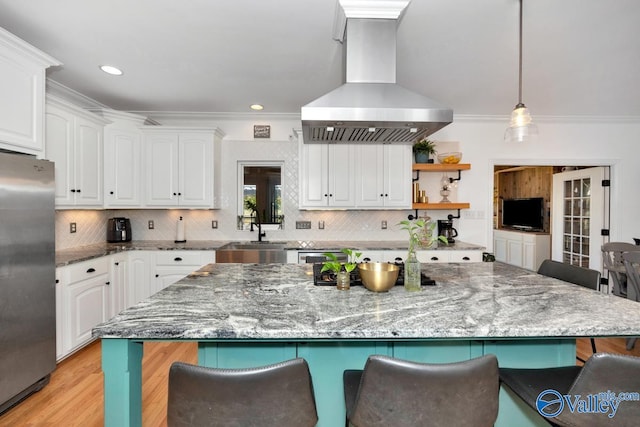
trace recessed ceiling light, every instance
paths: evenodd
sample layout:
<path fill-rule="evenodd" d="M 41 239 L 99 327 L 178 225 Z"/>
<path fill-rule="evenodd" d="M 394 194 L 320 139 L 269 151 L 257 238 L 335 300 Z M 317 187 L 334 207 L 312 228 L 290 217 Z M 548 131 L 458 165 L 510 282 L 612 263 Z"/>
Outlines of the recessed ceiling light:
<path fill-rule="evenodd" d="M 259 111 L 264 109 L 263 105 L 259 104 L 253 104 L 249 107 L 253 110 Z"/>
<path fill-rule="evenodd" d="M 100 66 L 100 69 L 106 73 L 119 76 L 119 75 L 123 75 L 123 71 L 116 67 L 108 65 L 104 65 Z"/>

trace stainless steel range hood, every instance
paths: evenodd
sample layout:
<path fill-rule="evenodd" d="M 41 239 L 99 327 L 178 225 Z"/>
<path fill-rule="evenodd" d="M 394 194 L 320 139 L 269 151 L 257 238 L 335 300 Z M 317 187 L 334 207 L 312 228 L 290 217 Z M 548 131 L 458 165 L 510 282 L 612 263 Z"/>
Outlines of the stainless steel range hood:
<path fill-rule="evenodd" d="M 396 84 L 396 19 L 366 18 L 346 18 L 346 83 L 334 90 L 302 107 L 301 114 L 304 143 L 411 143 L 433 133 L 452 122 L 453 111 L 424 96 Z"/>

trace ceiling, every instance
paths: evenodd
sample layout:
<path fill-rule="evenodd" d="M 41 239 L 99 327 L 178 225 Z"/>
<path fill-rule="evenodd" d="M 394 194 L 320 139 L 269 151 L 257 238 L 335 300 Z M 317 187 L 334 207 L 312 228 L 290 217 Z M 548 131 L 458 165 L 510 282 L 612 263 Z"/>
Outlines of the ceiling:
<path fill-rule="evenodd" d="M 114 109 L 132 111 L 247 113 L 251 103 L 264 103 L 266 113 L 299 113 L 301 106 L 344 83 L 343 45 L 332 39 L 337 0 L 27 0 L 0 0 L 0 26 L 64 63 L 48 72 L 49 78 Z M 524 0 L 523 100 L 534 116 L 640 116 L 640 0 Z M 397 43 L 397 83 L 452 108 L 457 115 L 508 115 L 518 101 L 518 0 L 412 0 L 399 23 Z M 124 69 L 122 77 L 108 76 L 97 67 L 107 63 Z"/>

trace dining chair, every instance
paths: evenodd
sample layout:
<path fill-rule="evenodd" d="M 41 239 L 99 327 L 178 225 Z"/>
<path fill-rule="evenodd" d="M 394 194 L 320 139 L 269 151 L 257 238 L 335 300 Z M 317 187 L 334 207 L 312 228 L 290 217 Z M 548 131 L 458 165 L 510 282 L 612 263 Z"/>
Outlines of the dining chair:
<path fill-rule="evenodd" d="M 312 381 L 307 363 L 302 357 L 271 365 L 245 369 L 229 369 L 209 368 L 175 361 L 170 368 L 169 375 L 167 420 L 168 427 L 205 426 L 227 427 L 231 426 L 254 427 L 314 427 L 318 420 Z"/>
<path fill-rule="evenodd" d="M 626 273 L 622 258 L 622 254 L 625 252 L 631 252 L 640 251 L 640 246 L 625 242 L 611 242 L 604 244 L 601 248 L 604 268 L 608 270 L 608 274 L 611 278 L 613 282 L 613 293 L 618 296 L 627 297 L 627 288 Z"/>
<path fill-rule="evenodd" d="M 573 366 L 532 369 L 499 368 L 500 381 L 550 424 L 557 426 L 604 427 L 635 426 L 639 425 L 640 415 L 640 402 L 621 400 L 616 407 L 616 412 L 612 414 L 612 407 L 604 404 L 612 402 L 612 395 L 617 398 L 622 392 L 632 401 L 640 388 L 640 357 L 603 353 L 596 353 L 589 358 L 583 366 Z M 598 402 L 594 407 L 594 395 Z"/>
<path fill-rule="evenodd" d="M 363 370 L 348 370 L 344 372 L 343 379 L 347 417 L 346 424 L 358 427 L 389 427 L 441 426 L 476 427 L 493 426 L 497 417 L 498 408 L 499 379 L 497 358 L 492 354 L 456 363 L 432 364 L 415 362 L 379 355 L 370 355 Z"/>
<path fill-rule="evenodd" d="M 622 254 L 623 261 L 627 278 L 627 298 L 634 301 L 640 302 L 640 252 L 635 251 L 633 252 L 626 252 Z M 634 346 L 637 338 L 627 338 L 627 350 L 631 350 Z"/>
<path fill-rule="evenodd" d="M 545 259 L 541 264 L 537 272 L 543 276 L 551 277 L 594 290 L 599 290 L 601 274 L 599 271 L 578 266 L 567 264 L 549 259 Z M 595 340 L 592 336 L 590 339 L 592 354 L 597 352 Z M 578 358 L 579 361 L 586 362 L 582 359 Z"/>

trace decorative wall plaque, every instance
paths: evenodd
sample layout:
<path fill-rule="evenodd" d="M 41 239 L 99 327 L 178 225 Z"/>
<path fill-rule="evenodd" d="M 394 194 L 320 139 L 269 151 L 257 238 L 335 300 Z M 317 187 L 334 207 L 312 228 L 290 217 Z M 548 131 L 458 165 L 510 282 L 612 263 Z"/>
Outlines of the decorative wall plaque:
<path fill-rule="evenodd" d="M 270 138 L 270 125 L 254 125 L 254 138 Z"/>

